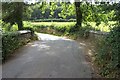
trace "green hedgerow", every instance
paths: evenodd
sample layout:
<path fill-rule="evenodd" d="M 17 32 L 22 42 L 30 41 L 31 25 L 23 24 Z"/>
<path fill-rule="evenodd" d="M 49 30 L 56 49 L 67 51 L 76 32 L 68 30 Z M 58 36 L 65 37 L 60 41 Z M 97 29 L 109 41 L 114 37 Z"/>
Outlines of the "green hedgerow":
<path fill-rule="evenodd" d="M 102 44 L 99 44 L 98 54 L 96 56 L 96 61 L 100 68 L 101 74 L 102 75 L 108 77 L 118 77 L 119 74 L 120 76 L 119 69 L 120 65 L 119 61 L 120 61 L 119 59 L 120 55 L 120 26 L 116 27 L 114 27 L 111 31 L 107 37 L 100 42 Z"/>

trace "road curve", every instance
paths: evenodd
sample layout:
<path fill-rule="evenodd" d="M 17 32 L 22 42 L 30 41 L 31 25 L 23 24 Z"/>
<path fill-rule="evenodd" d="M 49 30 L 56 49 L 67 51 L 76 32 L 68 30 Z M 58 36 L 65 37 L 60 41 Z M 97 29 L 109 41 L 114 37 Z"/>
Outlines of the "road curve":
<path fill-rule="evenodd" d="M 25 46 L 17 50 L 11 58 L 11 59 L 4 64 L 2 66 L 2 77 L 5 78 L 90 78 L 92 77 L 91 73 L 92 73 L 91 67 L 89 66 L 87 60 L 86 62 L 84 52 L 82 46 L 77 42 L 76 41 L 64 38 L 51 35 L 47 34 L 37 33 L 38 37 L 42 40 L 40 40 L 33 42 L 29 43 Z"/>

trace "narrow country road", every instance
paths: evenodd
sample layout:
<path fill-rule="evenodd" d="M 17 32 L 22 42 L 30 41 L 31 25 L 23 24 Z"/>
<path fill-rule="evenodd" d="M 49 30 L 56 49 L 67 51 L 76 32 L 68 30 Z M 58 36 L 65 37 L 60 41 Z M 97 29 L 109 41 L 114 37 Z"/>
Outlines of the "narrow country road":
<path fill-rule="evenodd" d="M 51 35 L 38 33 L 38 35 L 41 40 L 40 40 L 33 42 L 30 43 L 16 51 L 14 55 L 13 55 L 11 59 L 9 59 L 6 63 L 2 65 L 2 77 L 5 78 L 90 78 L 92 77 L 91 73 L 92 73 L 91 67 L 89 66 L 87 60 L 86 62 L 84 52 L 82 46 L 77 42 L 73 40 L 68 39 L 55 36 Z"/>

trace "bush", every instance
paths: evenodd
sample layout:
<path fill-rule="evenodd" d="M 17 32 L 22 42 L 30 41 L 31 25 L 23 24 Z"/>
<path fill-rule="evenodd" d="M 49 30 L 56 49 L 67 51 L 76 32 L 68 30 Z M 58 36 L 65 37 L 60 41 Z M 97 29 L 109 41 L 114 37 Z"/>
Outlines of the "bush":
<path fill-rule="evenodd" d="M 0 23 L 2 30 L 2 32 L 8 31 L 9 29 L 10 24 L 8 23 L 6 23 L 1 20 L 0 19 Z"/>
<path fill-rule="evenodd" d="M 36 22 L 38 23 L 33 23 L 33 29 L 38 32 L 52 34 L 60 36 L 67 36 L 73 39 L 80 38 L 78 37 L 83 37 L 87 38 L 89 35 L 89 31 L 91 28 L 91 26 L 87 27 L 89 26 L 80 27 L 75 25 L 75 23 L 73 22 L 69 23 L 71 22 L 58 22 L 60 23 L 54 22 L 49 23 L 45 22 L 40 22 L 42 23 Z"/>
<path fill-rule="evenodd" d="M 120 71 L 119 69 L 120 65 L 119 61 L 120 53 L 120 27 L 114 27 L 109 34 L 105 39 L 101 40 L 100 44 L 98 45 L 99 47 L 98 52 L 96 56 L 96 61 L 99 67 L 100 67 L 101 75 L 107 77 L 118 77 L 120 75 L 119 71 Z"/>
<path fill-rule="evenodd" d="M 2 58 L 3 62 L 10 54 L 11 56 L 11 52 L 12 54 L 16 49 L 30 41 L 31 35 L 32 34 L 26 34 L 22 35 L 18 32 L 5 32 L 7 33 L 3 33 L 2 36 Z"/>
<path fill-rule="evenodd" d="M 64 24 L 53 22 L 55 23 L 47 24 L 43 23 L 42 25 L 41 23 L 38 25 L 39 24 L 35 25 L 37 24 L 33 25 L 33 29 L 38 32 L 49 33 L 50 34 L 60 35 L 64 35 L 70 32 L 70 28 L 75 25 L 73 24 L 75 23 L 69 23 L 71 24 L 66 23 L 62 23 Z M 59 33 L 60 34 L 58 34 L 58 33 Z"/>

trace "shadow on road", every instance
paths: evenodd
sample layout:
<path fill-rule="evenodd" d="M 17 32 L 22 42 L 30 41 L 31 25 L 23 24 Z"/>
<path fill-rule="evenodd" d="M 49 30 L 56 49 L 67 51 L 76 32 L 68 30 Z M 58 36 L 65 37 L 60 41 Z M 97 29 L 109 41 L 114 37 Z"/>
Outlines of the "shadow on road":
<path fill-rule="evenodd" d="M 15 52 L 13 57 L 9 61 L 4 64 L 3 65 L 3 75 L 1 75 L 5 78 L 90 78 L 92 77 L 91 72 L 92 74 L 91 67 L 87 64 L 89 63 L 85 60 L 85 56 L 83 51 L 83 47 L 77 42 L 76 41 L 64 38 L 51 35 L 38 33 L 38 35 L 41 40 L 40 40 L 30 43 L 27 45 L 21 48 Z"/>

